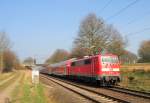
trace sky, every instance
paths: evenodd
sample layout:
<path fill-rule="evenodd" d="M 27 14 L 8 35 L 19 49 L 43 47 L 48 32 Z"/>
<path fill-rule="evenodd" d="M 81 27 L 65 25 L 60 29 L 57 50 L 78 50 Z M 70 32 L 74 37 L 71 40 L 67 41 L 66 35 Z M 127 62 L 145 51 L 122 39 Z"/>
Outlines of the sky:
<path fill-rule="evenodd" d="M 57 49 L 65 49 L 69 51 L 71 50 L 73 41 L 77 36 L 79 28 L 80 22 L 90 13 L 95 13 L 98 17 L 103 19 L 108 25 L 112 25 L 120 32 L 123 37 L 127 37 L 129 42 L 126 49 L 136 54 L 140 44 L 143 40 L 150 40 L 150 0 L 0 0 L 0 31 L 5 31 L 8 35 L 11 41 L 11 47 L 17 54 L 20 58 L 22 60 L 30 56 L 36 58 L 40 62 L 44 61 L 47 58 Z M 137 2 L 127 8 L 124 7 L 135 1 Z M 122 10 L 118 15 L 115 14 Z"/>

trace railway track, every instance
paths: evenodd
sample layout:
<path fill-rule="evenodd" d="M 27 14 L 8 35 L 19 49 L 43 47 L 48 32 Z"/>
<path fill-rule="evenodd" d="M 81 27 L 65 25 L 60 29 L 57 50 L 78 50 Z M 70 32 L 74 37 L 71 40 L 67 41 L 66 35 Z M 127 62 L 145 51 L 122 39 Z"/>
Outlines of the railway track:
<path fill-rule="evenodd" d="M 112 88 L 106 88 L 108 89 L 119 92 L 127 94 L 136 96 L 141 98 L 150 99 L 150 93 L 146 92 L 137 91 L 125 88 L 123 88 L 121 87 L 117 86 Z"/>
<path fill-rule="evenodd" d="M 100 93 L 96 92 L 93 91 L 79 86 L 63 80 L 57 78 L 49 77 L 44 75 L 40 75 L 43 77 L 49 80 L 50 80 L 55 83 L 65 88 L 70 90 L 70 91 L 74 92 L 79 95 L 95 103 L 129 103 L 129 102 L 122 100 L 112 97 L 104 95 Z"/>
<path fill-rule="evenodd" d="M 120 88 L 120 90 L 115 88 L 116 89 L 112 88 L 108 88 L 110 89 L 104 88 L 99 88 L 91 87 L 83 85 L 77 83 L 73 83 L 69 81 L 64 80 L 52 77 L 50 77 L 42 75 L 43 76 L 48 79 L 64 87 L 65 88 L 66 88 L 84 97 L 96 103 L 102 103 L 102 101 L 103 100 L 104 100 L 103 102 L 105 102 L 105 103 L 109 101 L 111 103 L 115 102 L 116 103 L 120 102 L 123 103 L 150 103 L 150 100 L 149 95 L 137 93 L 137 92 L 132 91 L 132 94 L 130 90 L 130 93 L 129 90 L 125 92 L 125 90 L 123 91 L 124 90 Z M 75 91 L 77 90 L 73 90 L 70 88 L 78 88 L 81 90 Z M 97 96 L 89 96 L 84 94 L 90 94 L 95 95 Z M 69 88 L 68 88 L 68 85 L 71 85 L 73 87 Z M 83 90 L 88 92 L 90 93 L 84 93 Z M 65 84 L 63 83 L 67 84 L 67 85 L 63 85 L 61 84 Z M 79 94 L 79 91 L 83 91 L 81 92 Z M 97 97 L 95 98 L 93 97 Z M 98 100 L 97 98 L 98 98 L 99 98 Z M 101 99 L 100 101 L 100 97 Z M 105 98 L 105 100 L 103 99 Z"/>

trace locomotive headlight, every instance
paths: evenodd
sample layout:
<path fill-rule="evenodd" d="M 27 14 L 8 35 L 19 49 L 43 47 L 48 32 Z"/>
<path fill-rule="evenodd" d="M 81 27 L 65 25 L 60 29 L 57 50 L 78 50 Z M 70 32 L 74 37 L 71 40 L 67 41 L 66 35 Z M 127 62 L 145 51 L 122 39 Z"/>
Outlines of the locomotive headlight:
<path fill-rule="evenodd" d="M 113 71 L 113 68 L 110 68 L 110 71 Z"/>
<path fill-rule="evenodd" d="M 113 71 L 119 71 L 119 68 L 114 68 Z"/>

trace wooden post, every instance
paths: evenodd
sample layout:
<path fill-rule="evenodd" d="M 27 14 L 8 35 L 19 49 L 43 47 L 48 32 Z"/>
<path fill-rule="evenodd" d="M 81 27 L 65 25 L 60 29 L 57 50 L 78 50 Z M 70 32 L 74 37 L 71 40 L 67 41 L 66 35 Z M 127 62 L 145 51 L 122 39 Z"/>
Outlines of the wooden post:
<path fill-rule="evenodd" d="M 3 70 L 3 53 L 4 52 L 0 51 L 0 74 Z"/>

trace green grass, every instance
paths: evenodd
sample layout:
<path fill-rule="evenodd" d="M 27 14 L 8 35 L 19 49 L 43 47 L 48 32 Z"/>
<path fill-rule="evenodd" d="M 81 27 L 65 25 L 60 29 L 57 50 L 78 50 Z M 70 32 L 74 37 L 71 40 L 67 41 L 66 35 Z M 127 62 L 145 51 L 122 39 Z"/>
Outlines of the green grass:
<path fill-rule="evenodd" d="M 14 103 L 47 103 L 47 98 L 44 93 L 44 87 L 41 83 L 37 84 L 36 85 L 31 83 L 31 79 L 30 77 L 26 78 L 23 76 L 22 77 L 20 80 L 20 84 L 17 86 L 16 87 L 13 92 L 12 95 L 13 100 L 11 101 Z"/>
<path fill-rule="evenodd" d="M 38 84 L 38 85 L 34 87 L 34 91 L 37 93 L 35 93 L 36 95 L 34 97 L 34 103 L 46 103 L 46 99 L 44 95 L 44 88 L 42 84 Z"/>
<path fill-rule="evenodd" d="M 136 90 L 150 92 L 150 71 L 138 70 L 129 71 L 125 69 L 122 69 L 121 72 L 122 82 L 119 84 L 121 85 L 128 88 Z"/>
<path fill-rule="evenodd" d="M 22 103 L 32 103 L 31 100 L 32 100 L 31 96 L 32 98 L 31 93 L 30 86 L 28 84 L 24 84 L 23 89 L 23 98 L 22 96 L 23 100 L 22 98 Z"/>
<path fill-rule="evenodd" d="M 26 83 L 25 85 L 24 83 L 23 90 L 23 96 L 21 100 L 21 103 L 47 103 L 46 100 L 44 93 L 44 90 L 42 84 L 38 84 L 34 86 L 32 86 Z"/>

